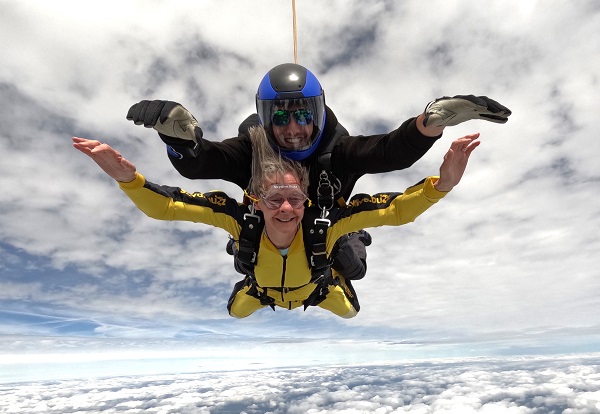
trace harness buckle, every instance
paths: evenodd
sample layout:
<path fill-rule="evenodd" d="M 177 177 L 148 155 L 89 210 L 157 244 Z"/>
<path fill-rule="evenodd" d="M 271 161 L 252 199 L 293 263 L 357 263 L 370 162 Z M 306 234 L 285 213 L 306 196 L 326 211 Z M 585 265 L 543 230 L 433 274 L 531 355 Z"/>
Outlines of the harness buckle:
<path fill-rule="evenodd" d="M 331 223 L 331 221 L 330 220 L 323 217 L 319 218 L 317 218 L 314 220 L 314 224 L 317 225 L 326 225 L 326 227 L 330 227 Z M 322 215 L 322 216 L 326 214 L 325 210 L 323 210 Z"/>
<path fill-rule="evenodd" d="M 256 214 L 250 213 L 245 213 L 243 216 L 244 220 L 248 220 L 246 219 L 251 218 L 256 219 L 256 222 L 259 223 L 260 223 L 260 216 Z"/>
<path fill-rule="evenodd" d="M 311 257 L 310 256 L 310 261 L 311 267 L 317 267 L 316 263 L 315 262 L 315 256 L 320 256 L 328 254 L 325 251 L 321 252 L 314 252 L 313 250 Z"/>

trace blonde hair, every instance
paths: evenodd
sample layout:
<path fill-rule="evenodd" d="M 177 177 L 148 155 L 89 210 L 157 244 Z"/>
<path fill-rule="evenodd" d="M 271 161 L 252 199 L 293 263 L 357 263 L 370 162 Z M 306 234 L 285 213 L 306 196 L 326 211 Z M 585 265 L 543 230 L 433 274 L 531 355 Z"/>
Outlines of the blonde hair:
<path fill-rule="evenodd" d="M 250 192 L 255 195 L 262 195 L 266 190 L 267 185 L 271 184 L 282 178 L 285 174 L 292 173 L 297 179 L 301 189 L 306 195 L 308 188 L 309 179 L 308 169 L 296 161 L 282 157 L 280 153 L 273 149 L 267 137 L 263 126 L 256 126 L 249 129 L 253 151 L 251 172 L 252 176 L 251 182 L 249 188 Z"/>

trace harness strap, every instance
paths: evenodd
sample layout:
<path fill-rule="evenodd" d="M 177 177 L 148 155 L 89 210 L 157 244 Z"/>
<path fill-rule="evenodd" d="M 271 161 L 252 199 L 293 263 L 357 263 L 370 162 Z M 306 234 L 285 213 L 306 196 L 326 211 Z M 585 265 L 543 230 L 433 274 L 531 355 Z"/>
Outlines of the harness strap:
<path fill-rule="evenodd" d="M 265 287 L 262 289 L 268 289 L 276 291 L 281 293 L 283 292 L 285 293 L 290 292 L 303 288 L 309 284 L 304 284 L 306 285 L 303 285 L 295 287 Z"/>
<path fill-rule="evenodd" d="M 257 253 L 259 249 L 260 239 L 264 223 L 261 222 L 261 217 L 252 210 L 251 213 L 244 214 L 244 220 L 242 224 L 239 241 L 239 247 L 237 257 L 251 275 L 254 275 L 254 269 L 257 259 Z"/>
<path fill-rule="evenodd" d="M 320 279 L 316 281 L 317 285 L 313 291 L 303 303 L 305 312 L 309 306 L 316 306 L 325 300 L 330 291 L 330 286 L 336 286 L 339 284 L 338 280 L 333 278 L 331 271 L 331 268 L 327 268 Z"/>
<path fill-rule="evenodd" d="M 275 312 L 275 299 L 267 295 L 267 287 L 262 291 L 258 289 L 258 286 L 255 279 L 251 277 L 247 277 L 247 282 L 250 287 L 246 294 L 255 298 L 259 299 L 260 303 L 265 306 L 270 306 Z"/>
<path fill-rule="evenodd" d="M 340 194 L 342 190 L 342 183 L 333 173 L 331 158 L 333 150 L 338 141 L 341 136 L 348 135 L 348 131 L 341 125 L 337 124 L 335 132 L 332 138 L 313 163 L 310 168 L 319 174 L 317 192 L 317 204 L 319 208 L 328 210 L 332 208 L 334 205 L 336 195 Z"/>
<path fill-rule="evenodd" d="M 313 224 L 309 230 L 309 238 L 311 242 L 308 246 L 310 252 L 309 263 L 314 277 L 316 273 L 321 273 L 322 270 L 330 266 L 330 262 L 327 256 L 326 243 L 327 231 L 330 225 L 330 220 L 322 218 L 316 218 Z"/>

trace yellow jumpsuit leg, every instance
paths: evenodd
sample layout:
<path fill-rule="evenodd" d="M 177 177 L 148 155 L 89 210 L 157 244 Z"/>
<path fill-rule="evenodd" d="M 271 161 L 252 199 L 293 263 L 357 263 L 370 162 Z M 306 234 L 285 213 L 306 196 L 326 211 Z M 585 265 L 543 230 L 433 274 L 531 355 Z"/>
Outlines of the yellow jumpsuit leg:
<path fill-rule="evenodd" d="M 326 298 L 322 302 L 318 304 L 318 306 L 346 319 L 352 318 L 357 315 L 360 308 L 355 292 L 351 285 L 345 281 L 343 277 L 339 275 L 335 275 L 340 283 L 336 286 L 331 286 Z"/>
<path fill-rule="evenodd" d="M 230 300 L 229 307 L 229 312 L 230 316 L 237 318 L 244 318 L 252 314 L 257 310 L 262 308 L 266 306 L 261 304 L 259 299 L 256 298 L 245 293 L 250 289 L 250 286 L 245 286 L 237 292 L 232 300 Z"/>

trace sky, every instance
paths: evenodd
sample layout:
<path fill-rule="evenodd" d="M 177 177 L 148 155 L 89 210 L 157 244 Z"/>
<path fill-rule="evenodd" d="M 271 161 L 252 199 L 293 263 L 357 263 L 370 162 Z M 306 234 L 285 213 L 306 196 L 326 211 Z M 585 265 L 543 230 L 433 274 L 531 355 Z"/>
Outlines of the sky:
<path fill-rule="evenodd" d="M 362 310 L 353 320 L 343 320 L 318 308 L 289 311 L 264 309 L 241 321 L 228 317 L 226 303 L 234 283 L 241 279 L 224 250 L 228 234 L 201 224 L 153 221 L 142 214 L 92 161 L 71 147 L 71 135 L 106 141 L 130 160 L 151 181 L 197 191 L 220 189 L 241 198 L 241 189 L 219 180 L 191 181 L 180 176 L 172 167 L 157 133 L 125 120 L 129 106 L 145 98 L 178 101 L 195 115 L 209 140 L 234 137 L 239 123 L 254 110 L 254 94 L 263 75 L 275 65 L 293 61 L 292 4 L 279 0 L 151 1 L 103 2 L 0 0 L 0 102 L 0 363 L 11 369 L 37 363 L 206 357 L 221 368 L 233 354 L 245 362 L 238 366 L 290 366 L 303 364 L 393 362 L 430 358 L 592 353 L 600 351 L 600 279 L 598 275 L 600 204 L 596 201 L 600 183 L 597 97 L 600 93 L 600 3 L 590 0 L 572 4 L 557 1 L 511 0 L 500 2 L 445 1 L 297 0 L 298 62 L 312 70 L 324 87 L 327 104 L 353 136 L 386 133 L 420 112 L 433 99 L 461 94 L 488 95 L 514 112 L 505 126 L 477 120 L 449 128 L 429 152 L 408 170 L 360 178 L 355 192 L 401 191 L 429 175 L 435 175 L 452 140 L 479 131 L 482 143 L 473 154 L 462 182 L 443 200 L 408 226 L 371 229 L 367 277 L 355 283 Z"/>

